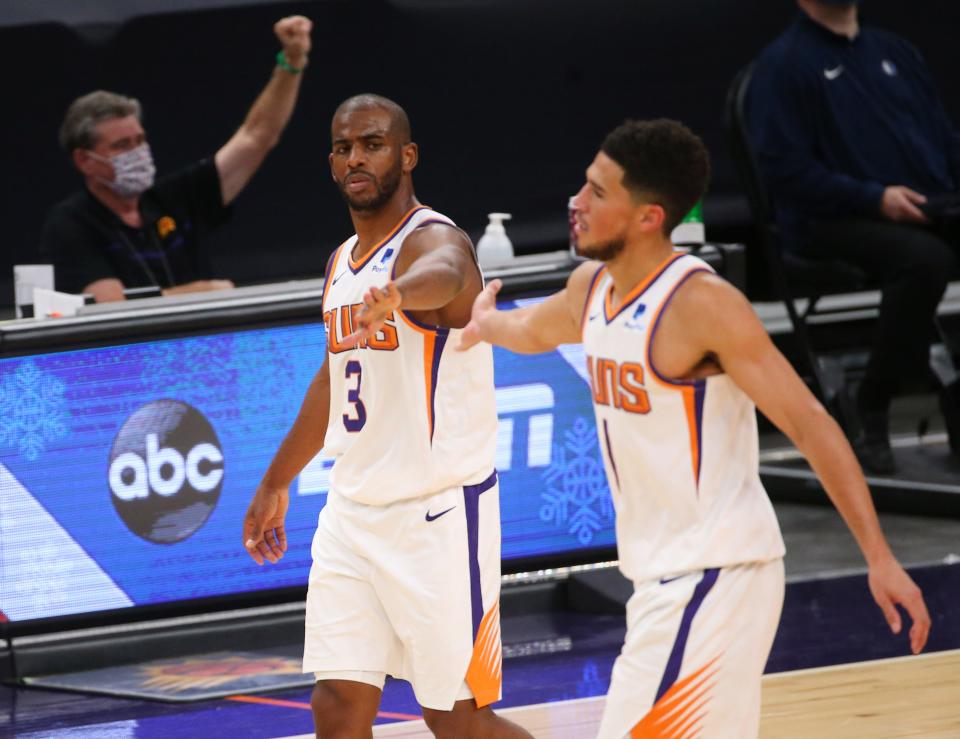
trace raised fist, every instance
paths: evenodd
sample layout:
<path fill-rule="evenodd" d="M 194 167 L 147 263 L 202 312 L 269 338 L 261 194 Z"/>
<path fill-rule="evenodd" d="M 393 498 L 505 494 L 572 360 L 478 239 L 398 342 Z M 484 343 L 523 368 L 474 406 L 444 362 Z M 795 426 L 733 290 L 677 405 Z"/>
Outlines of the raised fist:
<path fill-rule="evenodd" d="M 311 47 L 310 35 L 312 28 L 312 21 L 304 16 L 295 15 L 284 17 L 275 24 L 274 31 L 283 48 L 284 54 L 289 64 L 294 67 L 299 68 L 304 67 Z"/>

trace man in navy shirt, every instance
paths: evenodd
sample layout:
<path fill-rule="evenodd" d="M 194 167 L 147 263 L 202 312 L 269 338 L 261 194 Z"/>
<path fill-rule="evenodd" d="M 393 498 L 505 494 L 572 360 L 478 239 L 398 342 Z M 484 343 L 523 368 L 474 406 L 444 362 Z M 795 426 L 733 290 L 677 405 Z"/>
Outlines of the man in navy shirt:
<path fill-rule="evenodd" d="M 830 258 L 855 264 L 883 285 L 880 316 L 868 367 L 856 397 L 864 433 L 857 446 L 863 465 L 875 473 L 892 472 L 895 466 L 888 435 L 888 405 L 904 380 L 922 377 L 927 365 L 933 315 L 950 278 L 960 267 L 960 226 L 943 213 L 956 213 L 956 194 L 960 187 L 960 137 L 942 107 L 930 74 L 918 50 L 894 34 L 859 25 L 857 3 L 852 0 L 797 0 L 801 12 L 797 20 L 756 59 L 747 110 L 762 173 L 773 198 L 785 248 L 810 258 Z"/>

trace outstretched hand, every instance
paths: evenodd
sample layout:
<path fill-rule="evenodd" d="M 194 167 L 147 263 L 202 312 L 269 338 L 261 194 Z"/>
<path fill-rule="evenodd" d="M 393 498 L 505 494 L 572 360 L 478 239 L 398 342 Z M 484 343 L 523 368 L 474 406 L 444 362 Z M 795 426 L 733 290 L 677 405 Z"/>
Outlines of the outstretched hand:
<path fill-rule="evenodd" d="M 496 296 L 502 286 L 501 280 L 493 279 L 475 298 L 471 313 L 471 320 L 463 330 L 461 334 L 461 339 L 456 348 L 459 351 L 464 351 L 469 349 L 485 339 L 483 329 L 486 322 L 497 312 L 496 303 Z"/>
<path fill-rule="evenodd" d="M 371 287 L 364 296 L 362 305 L 355 318 L 354 332 L 344 338 L 342 343 L 348 346 L 355 346 L 367 341 L 375 336 L 383 326 L 388 316 L 401 305 L 402 296 L 394 281 L 389 281 L 383 288 Z"/>
<path fill-rule="evenodd" d="M 313 25 L 311 20 L 302 15 L 295 15 L 282 18 L 274 26 L 274 31 L 281 44 L 288 63 L 297 68 L 303 68 L 311 48 L 311 40 L 310 35 Z"/>
<path fill-rule="evenodd" d="M 899 563 L 892 557 L 881 564 L 872 566 L 868 574 L 868 583 L 872 596 L 880 608 L 893 634 L 899 634 L 902 629 L 901 615 L 895 606 L 900 605 L 907 611 L 912 622 L 909 634 L 911 650 L 915 655 L 922 650 L 928 638 L 931 622 L 921 591 Z"/>
<path fill-rule="evenodd" d="M 288 488 L 266 488 L 262 486 L 256 492 L 245 516 L 243 526 L 243 542 L 248 553 L 258 565 L 263 565 L 265 560 L 275 564 L 280 560 L 287 549 L 287 541 L 285 531 L 285 516 L 289 503 L 289 495 Z"/>

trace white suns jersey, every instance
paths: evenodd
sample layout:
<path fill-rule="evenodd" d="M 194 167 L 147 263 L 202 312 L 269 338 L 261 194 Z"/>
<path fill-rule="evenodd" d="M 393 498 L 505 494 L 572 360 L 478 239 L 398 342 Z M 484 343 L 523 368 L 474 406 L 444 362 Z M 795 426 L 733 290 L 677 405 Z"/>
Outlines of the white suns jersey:
<path fill-rule="evenodd" d="M 584 308 L 582 333 L 599 437 L 616 512 L 616 528 L 620 566 L 625 576 L 636 581 L 707 568 L 770 560 L 782 556 L 785 550 L 773 509 L 759 478 L 757 429 L 754 403 L 724 373 L 695 381 L 674 381 L 659 374 L 653 364 L 650 349 L 661 316 L 675 292 L 694 272 L 713 271 L 704 261 L 690 255 L 674 254 L 626 296 L 619 306 L 612 305 L 612 279 L 605 268 L 599 268 L 590 287 Z"/>
<path fill-rule="evenodd" d="M 328 263 L 323 300 L 330 375 L 330 412 L 323 453 L 335 458 L 331 474 L 331 489 L 357 503 L 383 505 L 485 480 L 493 471 L 497 431 L 492 348 L 483 343 L 463 352 L 457 351 L 461 330 L 424 325 L 402 311 L 393 312 L 380 332 L 360 348 L 342 342 L 354 329 L 354 318 L 369 287 L 382 287 L 393 277 L 395 264 L 407 235 L 430 222 L 454 225 L 449 218 L 421 205 L 408 212 L 396 227 L 358 263 L 350 255 L 357 240 L 356 234 L 339 247 Z"/>

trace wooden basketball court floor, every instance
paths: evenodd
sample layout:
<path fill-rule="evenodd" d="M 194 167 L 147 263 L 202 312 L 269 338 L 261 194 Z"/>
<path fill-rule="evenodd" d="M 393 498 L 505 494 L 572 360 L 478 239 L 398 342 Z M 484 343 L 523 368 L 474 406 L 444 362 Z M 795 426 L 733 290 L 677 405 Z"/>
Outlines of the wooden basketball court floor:
<path fill-rule="evenodd" d="M 763 698 L 760 737 L 764 739 L 800 739 L 815 738 L 846 739 L 920 737 L 927 739 L 957 739 L 960 735 L 960 650 L 771 674 L 763 677 Z M 596 735 L 605 699 L 600 696 L 582 699 L 503 709 L 500 713 L 526 728 L 538 739 L 582 739 Z M 378 738 L 428 739 L 433 736 L 421 720 L 375 726 L 374 736 Z"/>
<path fill-rule="evenodd" d="M 892 546 L 908 561 L 937 563 L 911 568 L 935 618 L 927 653 L 905 658 L 906 636 L 892 637 L 869 594 L 863 573 L 853 566 L 860 554 L 833 512 L 825 509 L 777 504 L 789 550 L 787 599 L 763 685 L 762 738 L 790 738 L 960 737 L 960 522 L 913 516 L 882 515 Z M 313 737 L 309 688 L 180 704 L 0 685 L 0 739 L 100 739 L 177 739 L 181 737 Z M 505 623 L 505 699 L 498 711 L 528 728 L 537 739 L 589 739 L 596 735 L 612 665 L 623 641 L 623 614 L 551 612 L 512 616 Z M 428 737 L 408 683 L 388 682 L 374 737 Z"/>

